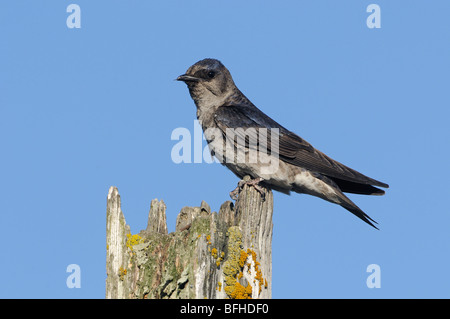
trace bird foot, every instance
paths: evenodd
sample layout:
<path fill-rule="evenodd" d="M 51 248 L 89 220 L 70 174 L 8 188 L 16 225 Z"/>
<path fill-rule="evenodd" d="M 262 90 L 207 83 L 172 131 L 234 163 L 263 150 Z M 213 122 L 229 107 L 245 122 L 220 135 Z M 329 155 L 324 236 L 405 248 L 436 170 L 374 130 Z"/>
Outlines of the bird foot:
<path fill-rule="evenodd" d="M 265 193 L 264 191 L 259 184 L 264 179 L 260 177 L 257 177 L 259 178 L 246 180 L 244 179 L 239 181 L 237 186 L 234 190 L 230 192 L 230 196 L 233 200 L 237 200 L 238 196 L 244 185 L 253 186 L 261 195 L 264 201 L 265 199 Z"/>

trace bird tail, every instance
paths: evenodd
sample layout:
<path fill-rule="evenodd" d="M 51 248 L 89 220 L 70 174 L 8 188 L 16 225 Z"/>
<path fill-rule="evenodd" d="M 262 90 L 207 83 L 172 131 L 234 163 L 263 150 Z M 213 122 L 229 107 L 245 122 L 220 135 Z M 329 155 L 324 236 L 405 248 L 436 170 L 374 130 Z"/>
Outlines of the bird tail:
<path fill-rule="evenodd" d="M 328 192 L 318 191 L 318 189 L 311 188 L 307 188 L 300 186 L 296 185 L 291 189 L 298 193 L 304 193 L 319 197 L 330 202 L 337 204 L 341 206 L 346 209 L 359 218 L 371 226 L 378 230 L 378 228 L 374 224 L 378 223 L 365 213 L 342 192 L 345 191 L 340 188 L 338 183 L 331 179 L 326 176 L 319 174 L 314 174 L 317 183 L 319 181 L 328 186 Z M 377 192 L 372 189 L 364 189 L 358 188 L 360 194 L 376 194 Z M 355 188 L 353 188 L 353 193 L 357 193 Z M 378 188 L 372 187 L 376 190 Z"/>
<path fill-rule="evenodd" d="M 333 182 L 337 185 L 342 192 L 358 194 L 369 195 L 384 195 L 385 191 L 371 185 L 353 182 L 340 179 L 336 178 L 332 178 Z"/>
<path fill-rule="evenodd" d="M 363 212 L 360 208 L 344 195 L 342 194 L 346 199 L 346 201 L 340 204 L 342 207 L 346 209 L 359 218 L 371 226 L 378 230 L 380 229 L 374 225 L 375 224 L 373 223 L 378 224 L 375 220 L 373 220 L 370 216 Z"/>
<path fill-rule="evenodd" d="M 336 203 L 338 204 L 349 211 L 356 216 L 371 226 L 378 230 L 380 230 L 372 223 L 379 224 L 363 211 L 345 195 L 344 195 L 340 189 L 336 187 L 335 192 L 338 197 L 338 201 Z"/>

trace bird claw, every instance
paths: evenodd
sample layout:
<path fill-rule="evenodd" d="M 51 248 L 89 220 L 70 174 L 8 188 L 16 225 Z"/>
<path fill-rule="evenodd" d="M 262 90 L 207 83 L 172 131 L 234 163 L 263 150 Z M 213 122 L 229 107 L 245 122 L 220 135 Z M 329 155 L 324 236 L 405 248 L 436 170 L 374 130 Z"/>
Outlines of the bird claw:
<path fill-rule="evenodd" d="M 240 192 L 244 186 L 244 185 L 253 186 L 260 194 L 264 201 L 265 199 L 265 193 L 264 191 L 259 184 L 264 179 L 260 177 L 257 178 L 248 180 L 241 180 L 239 181 L 237 186 L 234 190 L 230 192 L 230 196 L 233 200 L 237 200 Z"/>

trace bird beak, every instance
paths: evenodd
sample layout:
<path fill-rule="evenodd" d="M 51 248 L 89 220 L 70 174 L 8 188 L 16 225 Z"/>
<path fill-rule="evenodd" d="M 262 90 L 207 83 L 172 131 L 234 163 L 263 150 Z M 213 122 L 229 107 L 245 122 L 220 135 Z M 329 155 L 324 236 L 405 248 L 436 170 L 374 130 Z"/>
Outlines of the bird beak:
<path fill-rule="evenodd" d="M 190 82 L 198 82 L 199 80 L 198 78 L 185 74 L 181 75 L 176 78 L 177 81 Z"/>

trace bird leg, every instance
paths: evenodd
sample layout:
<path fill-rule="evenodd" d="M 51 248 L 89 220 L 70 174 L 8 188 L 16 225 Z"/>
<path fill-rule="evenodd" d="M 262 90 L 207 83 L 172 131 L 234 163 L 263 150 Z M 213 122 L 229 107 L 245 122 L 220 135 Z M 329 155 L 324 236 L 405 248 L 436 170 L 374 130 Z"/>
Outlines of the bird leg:
<path fill-rule="evenodd" d="M 260 177 L 253 179 L 246 179 L 244 176 L 244 179 L 239 181 L 237 186 L 234 190 L 230 192 L 230 196 L 233 200 L 237 200 L 238 196 L 238 195 L 244 186 L 244 185 L 253 186 L 261 195 L 264 200 L 265 198 L 265 193 L 264 191 L 259 184 L 264 179 Z"/>

